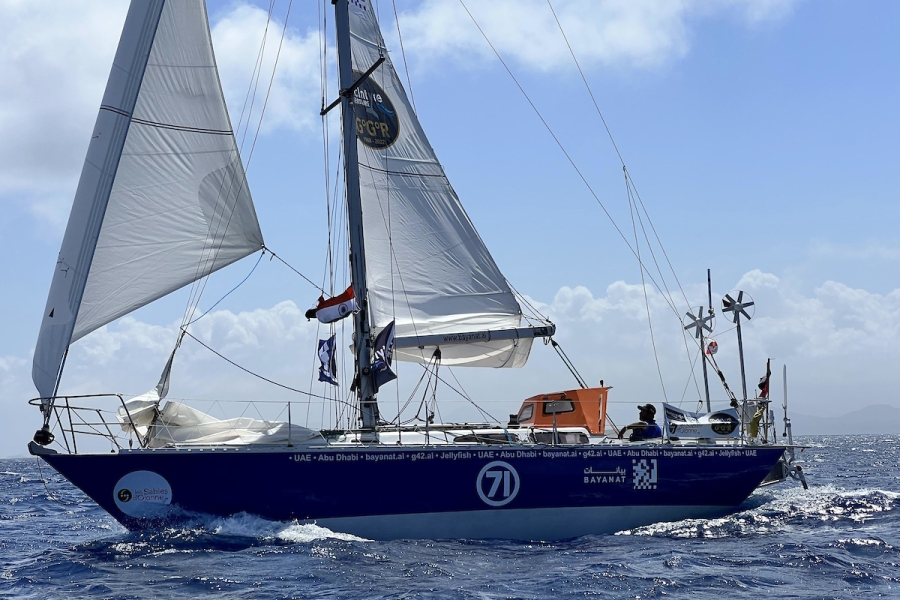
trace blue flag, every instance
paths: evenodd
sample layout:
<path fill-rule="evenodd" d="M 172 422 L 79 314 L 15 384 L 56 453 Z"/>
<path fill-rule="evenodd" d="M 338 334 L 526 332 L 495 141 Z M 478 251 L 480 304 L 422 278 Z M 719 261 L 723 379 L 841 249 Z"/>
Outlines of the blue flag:
<path fill-rule="evenodd" d="M 394 336 L 395 322 L 391 321 L 376 337 L 374 349 L 374 360 L 373 364 L 375 392 L 384 384 L 396 379 L 397 375 L 391 370 L 392 357 L 394 349 Z"/>
<path fill-rule="evenodd" d="M 337 386 L 339 385 L 336 376 L 335 345 L 335 335 L 332 336 L 326 340 L 319 340 L 318 345 L 318 356 L 321 363 L 318 380 L 324 382 Z"/>

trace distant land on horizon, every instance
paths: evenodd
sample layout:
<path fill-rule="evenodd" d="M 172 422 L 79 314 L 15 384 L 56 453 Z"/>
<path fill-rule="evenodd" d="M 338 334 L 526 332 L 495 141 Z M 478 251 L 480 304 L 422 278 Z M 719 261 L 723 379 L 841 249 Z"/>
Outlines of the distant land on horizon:
<path fill-rule="evenodd" d="M 880 404 L 866 406 L 841 416 L 829 417 L 788 412 L 792 423 L 792 428 L 794 436 L 811 435 L 843 435 L 866 434 L 900 434 L 900 409 L 889 405 Z M 783 428 L 776 410 L 776 418 L 779 432 Z"/>

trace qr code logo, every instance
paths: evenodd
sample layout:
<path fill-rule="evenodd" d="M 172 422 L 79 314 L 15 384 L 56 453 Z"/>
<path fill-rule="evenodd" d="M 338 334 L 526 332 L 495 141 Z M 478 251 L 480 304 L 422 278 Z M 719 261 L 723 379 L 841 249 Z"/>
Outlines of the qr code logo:
<path fill-rule="evenodd" d="M 633 459 L 633 485 L 634 489 L 657 489 L 658 470 L 657 459 Z"/>

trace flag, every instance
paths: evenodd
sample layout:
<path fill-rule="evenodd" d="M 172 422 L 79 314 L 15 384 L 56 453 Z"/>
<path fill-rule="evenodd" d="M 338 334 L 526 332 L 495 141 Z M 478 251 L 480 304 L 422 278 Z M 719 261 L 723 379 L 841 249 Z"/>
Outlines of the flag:
<path fill-rule="evenodd" d="M 707 346 L 706 353 L 706 354 L 711 355 L 712 355 L 716 354 L 718 349 L 718 345 L 716 341 L 714 340 L 710 340 Z"/>
<path fill-rule="evenodd" d="M 306 311 L 305 316 L 309 319 L 316 318 L 323 323 L 331 323 L 344 318 L 353 312 L 358 311 L 358 306 L 355 299 L 352 284 L 344 293 L 326 300 L 321 295 L 315 305 Z"/>
<path fill-rule="evenodd" d="M 771 372 L 770 369 L 770 359 L 767 359 L 767 370 L 766 375 L 762 378 L 760 380 L 758 387 L 760 390 L 759 398 L 768 399 L 769 389 L 769 384 Z"/>
<path fill-rule="evenodd" d="M 326 340 L 319 340 L 317 353 L 321 364 L 319 368 L 319 376 L 318 380 L 324 382 L 337 386 L 339 385 L 336 376 L 335 345 L 335 335 L 332 336 Z"/>
<path fill-rule="evenodd" d="M 378 334 L 375 341 L 373 366 L 375 391 L 382 385 L 397 378 L 397 375 L 391 370 L 392 357 L 394 349 L 394 335 L 395 323 L 393 320 Z"/>

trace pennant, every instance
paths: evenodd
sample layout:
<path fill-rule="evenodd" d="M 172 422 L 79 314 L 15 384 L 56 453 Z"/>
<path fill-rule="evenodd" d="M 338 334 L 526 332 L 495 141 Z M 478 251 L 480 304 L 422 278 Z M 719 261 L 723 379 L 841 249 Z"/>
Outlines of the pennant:
<path fill-rule="evenodd" d="M 317 318 L 321 323 L 330 323 L 335 322 L 344 318 L 350 314 L 358 311 L 358 306 L 355 299 L 352 284 L 344 293 L 326 300 L 321 295 L 315 305 L 306 311 L 305 315 L 307 319 Z"/>
<path fill-rule="evenodd" d="M 339 385 L 336 377 L 335 342 L 335 334 L 326 340 L 318 340 L 318 355 L 321 365 L 319 368 L 319 381 L 329 383 L 335 386 Z"/>
<path fill-rule="evenodd" d="M 373 366 L 375 391 L 382 385 L 396 379 L 397 375 L 391 370 L 392 357 L 394 349 L 394 336 L 395 322 L 391 321 L 377 336 L 375 341 Z"/>
<path fill-rule="evenodd" d="M 759 397 L 763 399 L 767 399 L 769 392 L 769 385 L 771 373 L 770 368 L 770 361 L 771 360 L 767 359 L 767 371 L 765 376 L 760 379 L 758 386 L 760 393 Z"/>

